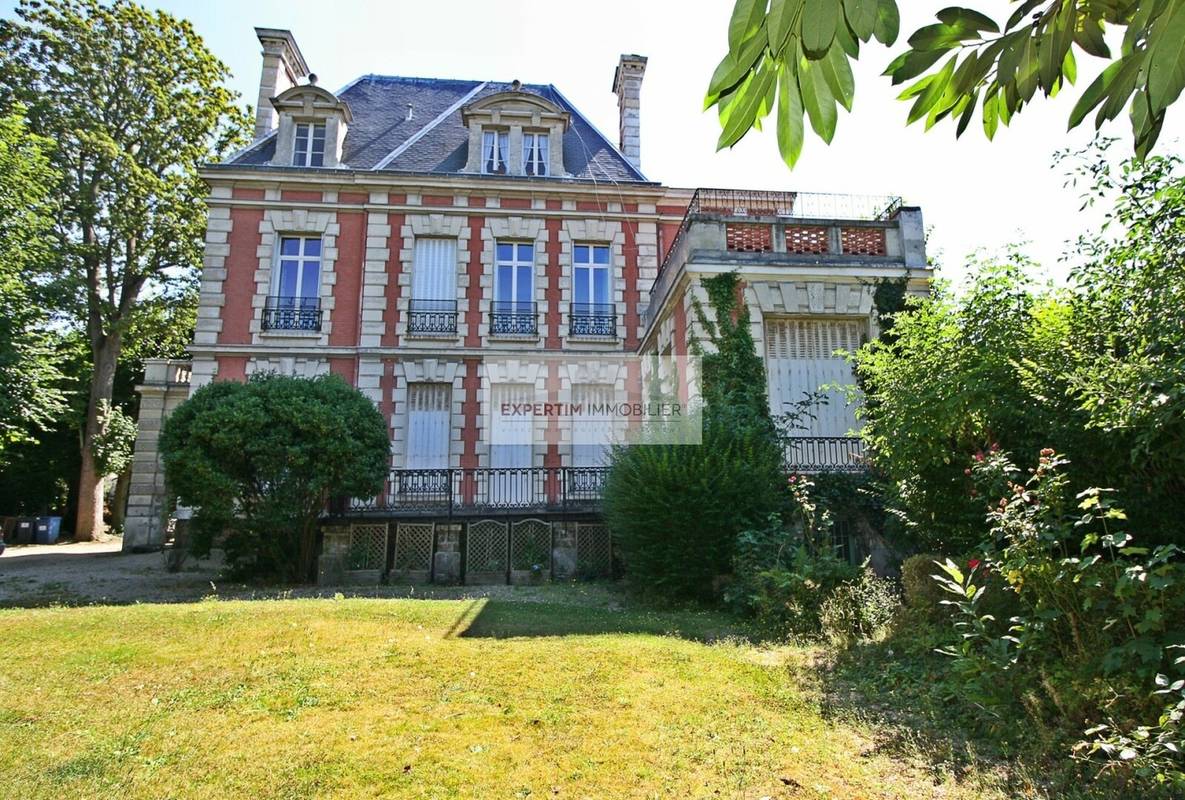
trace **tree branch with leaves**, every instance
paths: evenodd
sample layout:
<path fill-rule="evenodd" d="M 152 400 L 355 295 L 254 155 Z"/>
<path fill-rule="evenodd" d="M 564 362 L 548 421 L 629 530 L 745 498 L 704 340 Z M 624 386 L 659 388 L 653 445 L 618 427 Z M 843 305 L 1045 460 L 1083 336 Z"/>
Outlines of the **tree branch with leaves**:
<path fill-rule="evenodd" d="M 1096 130 L 1128 109 L 1136 155 L 1142 159 L 1154 149 L 1168 110 L 1185 86 L 1185 0 L 1013 0 L 1014 11 L 1002 26 L 990 16 L 971 8 L 951 7 L 938 11 L 937 20 L 910 35 L 907 47 L 884 70 L 894 85 L 909 83 L 898 98 L 911 103 L 907 124 L 923 120 L 927 130 L 944 119 L 954 120 L 956 138 L 965 132 L 978 111 L 989 140 L 1036 96 L 1053 97 L 1077 80 L 1078 54 L 1109 61 L 1098 77 L 1082 92 L 1069 117 L 1070 130 L 1093 113 Z M 856 87 L 851 63 L 859 58 L 861 46 L 874 40 L 891 47 L 899 36 L 900 17 L 896 0 L 736 0 L 728 31 L 728 52 L 711 77 L 704 108 L 717 107 L 722 130 L 717 148 L 731 147 L 774 112 L 779 152 L 791 168 L 802 154 L 807 119 L 817 136 L 830 144 L 838 123 L 838 106 L 851 111 Z M 1105 39 L 1108 27 L 1124 30 L 1119 52 L 1114 54 Z"/>

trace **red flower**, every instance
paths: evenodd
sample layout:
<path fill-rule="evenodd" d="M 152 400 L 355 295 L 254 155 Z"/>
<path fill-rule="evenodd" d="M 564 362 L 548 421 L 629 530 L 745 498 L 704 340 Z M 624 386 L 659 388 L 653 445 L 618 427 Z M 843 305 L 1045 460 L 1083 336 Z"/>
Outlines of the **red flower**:
<path fill-rule="evenodd" d="M 978 559 L 971 559 L 966 563 L 969 569 L 973 570 L 979 567 L 982 562 Z"/>

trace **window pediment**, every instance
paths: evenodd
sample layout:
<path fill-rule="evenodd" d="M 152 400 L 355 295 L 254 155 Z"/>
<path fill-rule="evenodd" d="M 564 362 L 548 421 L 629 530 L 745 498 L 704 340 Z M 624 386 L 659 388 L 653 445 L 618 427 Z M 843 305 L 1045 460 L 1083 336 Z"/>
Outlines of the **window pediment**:
<path fill-rule="evenodd" d="M 505 125 L 513 124 L 543 127 L 559 126 L 565 132 L 571 124 L 571 115 L 555 104 L 538 95 L 521 91 L 507 91 L 488 96 L 461 109 L 463 123 L 468 127 L 474 124 Z"/>
<path fill-rule="evenodd" d="M 271 99 L 272 104 L 280 114 L 289 114 L 302 117 L 324 117 L 340 115 L 348 125 L 352 120 L 352 113 L 349 105 L 328 91 L 315 85 L 302 85 L 290 88 L 278 96 Z"/>

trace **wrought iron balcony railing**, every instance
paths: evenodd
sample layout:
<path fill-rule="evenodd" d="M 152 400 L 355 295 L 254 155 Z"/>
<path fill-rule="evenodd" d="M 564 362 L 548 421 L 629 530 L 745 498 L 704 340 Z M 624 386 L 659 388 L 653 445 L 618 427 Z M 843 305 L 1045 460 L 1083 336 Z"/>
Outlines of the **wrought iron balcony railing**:
<path fill-rule="evenodd" d="M 867 469 L 864 458 L 864 441 L 858 437 L 790 437 L 786 447 L 787 466 L 793 472 L 803 473 L 840 472 L 858 473 Z"/>
<path fill-rule="evenodd" d="M 269 296 L 265 300 L 261 318 L 261 330 L 266 331 L 282 330 L 320 332 L 322 323 L 322 312 L 320 298 L 280 296 Z"/>
<path fill-rule="evenodd" d="M 330 510 L 336 514 L 378 512 L 424 514 L 439 514 L 542 511 L 599 511 L 608 469 L 604 467 L 533 467 L 527 468 L 427 469 L 392 469 L 384 492 L 377 498 L 355 499 Z"/>
<path fill-rule="evenodd" d="M 418 299 L 412 298 L 409 303 L 408 326 L 408 333 L 415 334 L 435 334 L 450 335 L 457 333 L 457 300 L 440 300 Z"/>
<path fill-rule="evenodd" d="M 506 301 L 493 301 L 491 305 L 490 320 L 490 334 L 497 336 L 515 336 L 526 337 L 538 335 L 538 316 L 535 302 Z"/>
<path fill-rule="evenodd" d="M 570 308 L 569 332 L 573 336 L 613 337 L 617 336 L 616 317 L 616 306 L 612 304 L 578 303 L 573 302 Z"/>

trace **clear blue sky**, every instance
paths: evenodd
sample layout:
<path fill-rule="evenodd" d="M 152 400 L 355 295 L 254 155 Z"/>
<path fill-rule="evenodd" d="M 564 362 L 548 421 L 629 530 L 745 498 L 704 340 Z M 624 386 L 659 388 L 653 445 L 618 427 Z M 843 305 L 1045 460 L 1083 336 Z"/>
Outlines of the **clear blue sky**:
<path fill-rule="evenodd" d="M 234 71 L 233 87 L 253 104 L 259 73 L 259 48 L 253 26 L 290 28 L 321 84 L 332 91 L 364 73 L 553 83 L 615 142 L 617 110 L 610 83 L 619 54 L 632 51 L 650 57 L 642 95 L 642 161 L 647 177 L 675 186 L 716 186 L 901 195 L 922 208 L 931 233 L 930 250 L 940 256 L 946 275 L 958 279 L 968 252 L 1027 238 L 1032 253 L 1058 278 L 1066 271 L 1056 263 L 1066 243 L 1098 219 L 1097 213 L 1080 213 L 1077 194 L 1064 188 L 1062 170 L 1051 166 L 1054 150 L 1087 145 L 1092 135 L 1088 126 L 1067 135 L 1064 124 L 1078 89 L 1028 108 L 989 145 L 976 122 L 956 144 L 952 127 L 941 125 L 925 134 L 920 125 L 905 128 L 906 104 L 894 100 L 897 91 L 879 74 L 899 48 L 866 47 L 858 69 L 854 113 L 841 113 L 837 136 L 830 147 L 809 139 L 800 165 L 791 173 L 778 158 L 772 130 L 751 134 L 732 151 L 714 152 L 719 129 L 713 112 L 701 112 L 705 83 L 723 52 L 731 0 L 599 0 L 579 3 L 520 0 L 413 0 L 310 2 L 306 0 L 169 0 L 148 3 L 191 19 L 212 50 Z M 901 0 L 903 39 L 950 0 Z M 1185 132 L 1185 108 L 1171 109 L 1160 148 L 1177 150 Z M 1099 70 L 1101 61 L 1082 59 L 1078 87 L 1083 89 Z M 972 4 L 1003 17 L 1009 4 L 1001 0 L 978 0 Z M 1109 131 L 1125 138 L 1121 152 L 1129 150 L 1126 118 Z"/>

